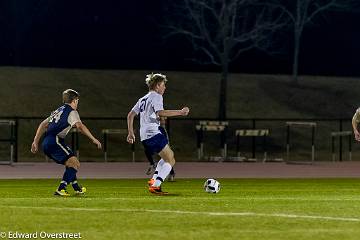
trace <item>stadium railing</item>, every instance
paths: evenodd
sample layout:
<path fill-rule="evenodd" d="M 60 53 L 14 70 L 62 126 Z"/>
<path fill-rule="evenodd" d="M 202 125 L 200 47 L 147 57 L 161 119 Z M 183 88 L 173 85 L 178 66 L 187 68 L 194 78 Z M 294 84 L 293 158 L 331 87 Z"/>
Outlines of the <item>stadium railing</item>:
<path fill-rule="evenodd" d="M 317 129 L 314 141 L 316 142 L 316 160 L 332 161 L 331 138 L 331 132 L 352 131 L 351 124 L 351 117 L 339 119 L 311 118 L 306 119 L 300 118 L 232 118 L 225 119 L 229 123 L 227 131 L 227 151 L 229 156 L 235 156 L 237 152 L 235 131 L 238 129 L 269 129 L 272 134 L 268 136 L 267 147 L 267 151 L 275 158 L 285 158 L 286 150 L 286 122 L 293 121 L 309 121 L 317 123 Z M 174 149 L 177 161 L 198 161 L 198 155 L 196 129 L 196 125 L 201 121 L 219 121 L 219 119 L 213 118 L 168 118 L 166 127 L 170 140 L 171 147 Z M 14 152 L 13 157 L 13 162 L 22 161 L 38 161 L 39 157 L 30 153 L 30 148 L 37 126 L 46 117 L 33 117 L 9 116 L 0 118 L 4 120 L 11 120 L 15 122 L 12 139 Z M 126 128 L 126 117 L 82 117 L 83 121 L 100 140 L 101 138 L 102 129 L 122 129 Z M 82 139 L 83 137 L 80 133 L 78 137 L 72 136 L 67 139 L 69 145 L 74 147 L 77 154 L 81 153 L 82 161 L 104 161 L 104 152 L 96 150 L 88 140 Z M 108 146 L 116 144 L 116 148 L 111 148 L 111 155 L 106 156 L 108 161 L 132 161 L 133 154 L 125 140 L 126 136 L 121 139 L 117 137 L 109 135 L 107 141 Z M 291 135 L 296 137 L 292 143 L 292 159 L 297 160 L 305 157 L 311 159 L 311 155 L 305 156 L 304 154 L 308 152 L 309 138 L 308 132 L 300 129 L 293 129 Z M 259 146 L 264 142 L 259 139 L 259 142 L 256 137 L 249 137 L 250 141 L 241 143 L 242 152 L 247 152 L 253 157 Z M 217 154 L 220 148 L 218 137 L 212 137 L 206 141 L 207 152 Z M 136 161 L 145 161 L 145 157 L 141 143 L 137 140 L 135 149 L 136 155 Z M 360 145 L 354 145 L 352 153 L 353 160 L 360 159 Z M 338 142 L 339 156 L 339 161 L 342 161 L 343 138 L 340 138 Z M 138 119 L 134 122 L 136 130 L 138 127 Z M 0 138 L 7 138 L 2 132 Z M 206 157 L 200 161 L 207 161 Z"/>
<path fill-rule="evenodd" d="M 6 119 L 4 120 L 0 120 L 0 124 L 1 128 L 0 133 L 1 131 L 0 142 L 2 143 L 9 144 L 10 149 L 9 149 L 5 146 L 4 150 L 8 152 L 9 154 L 8 158 L 5 160 L 0 161 L 0 164 L 8 164 L 12 165 L 15 160 L 17 160 L 17 153 L 15 157 L 15 155 L 17 147 L 16 140 L 17 125 L 15 120 Z M 4 127 L 5 129 L 2 128 Z"/>

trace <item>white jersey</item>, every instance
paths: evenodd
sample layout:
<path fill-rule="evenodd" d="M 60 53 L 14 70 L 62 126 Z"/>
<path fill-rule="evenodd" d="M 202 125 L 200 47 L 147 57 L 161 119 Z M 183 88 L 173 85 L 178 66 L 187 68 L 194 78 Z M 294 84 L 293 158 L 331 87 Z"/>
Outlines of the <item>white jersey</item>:
<path fill-rule="evenodd" d="M 164 110 L 163 105 L 163 99 L 162 95 L 155 92 L 155 91 L 151 91 L 143 97 L 138 100 L 138 101 L 132 109 L 132 111 L 139 115 L 140 112 L 140 137 L 141 141 L 148 139 L 160 133 L 159 128 L 160 124 L 160 120 L 157 114 L 157 111 Z"/>

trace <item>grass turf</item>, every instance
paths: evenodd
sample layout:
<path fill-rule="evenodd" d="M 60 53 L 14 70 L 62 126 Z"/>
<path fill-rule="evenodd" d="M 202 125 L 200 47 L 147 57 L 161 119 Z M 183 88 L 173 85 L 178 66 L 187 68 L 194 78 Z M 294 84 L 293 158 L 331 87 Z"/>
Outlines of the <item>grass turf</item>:
<path fill-rule="evenodd" d="M 75 233 L 80 232 L 83 239 L 200 239 L 265 239 L 270 240 L 293 239 L 357 239 L 360 234 L 360 181 L 355 179 L 220 179 L 222 188 L 219 194 L 207 194 L 202 189 L 204 179 L 179 179 L 172 183 L 164 183 L 164 189 L 173 194 L 169 196 L 154 196 L 147 192 L 145 180 L 82 180 L 81 183 L 88 188 L 87 196 L 62 198 L 51 196 L 58 183 L 58 180 L 0 180 L 0 232 L 9 232 L 31 233 L 44 231 L 50 233 Z"/>

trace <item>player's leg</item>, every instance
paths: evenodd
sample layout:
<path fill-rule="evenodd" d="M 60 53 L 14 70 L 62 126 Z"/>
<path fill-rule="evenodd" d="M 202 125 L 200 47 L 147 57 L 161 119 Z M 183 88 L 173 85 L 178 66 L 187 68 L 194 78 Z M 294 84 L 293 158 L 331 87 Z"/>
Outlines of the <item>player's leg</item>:
<path fill-rule="evenodd" d="M 164 165 L 164 160 L 162 159 L 160 159 L 156 166 L 156 168 L 152 177 L 148 182 L 149 187 L 151 187 L 155 182 L 159 172 L 162 167 L 163 163 Z"/>
<path fill-rule="evenodd" d="M 162 134 L 158 134 L 153 137 L 149 139 L 142 141 L 142 143 L 144 147 L 146 155 L 152 157 L 156 153 L 160 152 L 164 147 L 167 143 L 167 139 Z M 149 187 L 151 187 L 155 181 L 158 175 L 158 173 L 164 162 L 163 158 L 162 160 L 161 158 L 156 165 L 156 167 L 154 173 L 152 177 L 148 182 Z"/>
<path fill-rule="evenodd" d="M 175 181 L 175 171 L 173 166 L 170 172 L 168 177 L 168 181 Z"/>
<path fill-rule="evenodd" d="M 155 187 L 159 187 L 169 174 L 172 168 L 175 163 L 174 153 L 173 152 L 169 146 L 168 143 L 159 153 L 160 156 L 163 160 L 164 161 L 162 165 L 159 169 L 158 176 L 157 174 L 156 180 L 153 185 Z"/>
<path fill-rule="evenodd" d="M 71 157 L 63 163 L 65 166 L 65 171 L 63 175 L 63 177 L 57 190 L 55 193 L 57 195 L 64 195 L 61 193 L 66 192 L 66 189 L 67 185 L 72 184 L 75 182 L 75 185 L 79 188 L 74 188 L 75 192 L 77 190 L 81 190 L 81 188 L 77 185 L 76 180 L 76 175 L 77 171 L 79 168 L 80 164 L 78 160 L 77 160 L 75 156 L 73 156 Z"/>
<path fill-rule="evenodd" d="M 68 149 L 60 144 L 57 138 L 53 137 L 49 136 L 51 137 L 45 137 L 43 141 L 42 146 L 44 152 L 49 158 L 53 160 L 57 163 L 65 166 L 65 162 L 68 158 L 68 153 L 69 155 L 71 154 L 71 150 L 68 151 Z M 70 195 L 66 190 L 66 188 L 68 184 L 69 173 L 65 170 L 61 181 L 60 184 L 54 194 L 54 195 L 63 196 L 70 196 Z"/>
<path fill-rule="evenodd" d="M 174 164 L 175 160 L 173 156 L 173 153 L 168 144 L 168 140 L 164 135 L 160 133 L 149 139 L 143 141 L 144 146 L 153 153 L 158 153 L 161 158 L 157 165 L 155 173 L 153 177 L 149 182 L 149 192 L 157 194 L 164 194 L 161 189 L 160 185 L 169 173 L 172 167 L 171 163 Z"/>
<path fill-rule="evenodd" d="M 69 181 L 68 184 L 71 183 L 74 190 L 77 194 L 83 194 L 86 192 L 86 188 L 79 185 L 77 181 L 77 177 L 76 174 L 80 167 L 80 163 L 78 159 L 74 156 L 71 156 L 65 163 L 66 169 L 65 174 L 67 171 L 68 175 L 68 179 L 67 180 Z"/>
<path fill-rule="evenodd" d="M 44 152 L 47 155 L 57 163 L 60 164 L 65 165 L 65 171 L 63 177 L 59 186 L 55 194 L 56 195 L 65 196 L 69 196 L 66 190 L 67 185 L 72 184 L 74 189 L 78 193 L 83 193 L 87 190 L 79 186 L 76 178 L 76 174 L 80 166 L 80 162 L 75 156 L 70 147 L 66 145 L 64 139 L 57 137 L 54 138 L 48 138 L 43 146 Z"/>
<path fill-rule="evenodd" d="M 169 145 L 170 145 L 169 137 L 167 132 L 165 128 L 162 126 L 160 126 L 159 129 L 162 134 L 166 137 Z M 175 173 L 174 168 L 172 168 L 168 176 L 168 180 L 170 181 L 174 181 L 175 175 Z"/>
<path fill-rule="evenodd" d="M 147 170 L 146 173 L 146 175 L 150 175 L 154 173 L 156 168 L 156 165 L 153 158 L 153 152 L 149 151 L 146 147 L 145 149 L 145 153 L 146 157 L 150 164 L 150 165 Z"/>

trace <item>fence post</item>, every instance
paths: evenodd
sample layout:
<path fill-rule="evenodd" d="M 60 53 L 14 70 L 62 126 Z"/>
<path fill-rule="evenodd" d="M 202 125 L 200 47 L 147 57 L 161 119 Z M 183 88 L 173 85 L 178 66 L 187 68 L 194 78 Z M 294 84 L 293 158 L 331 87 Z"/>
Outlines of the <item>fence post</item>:
<path fill-rule="evenodd" d="M 105 130 L 103 133 L 103 141 L 104 147 L 103 145 L 104 149 L 104 161 L 107 162 L 107 134 Z"/>
<path fill-rule="evenodd" d="M 252 158 L 255 158 L 256 146 L 255 146 L 256 144 L 255 143 L 256 139 L 254 135 L 252 138 Z M 256 129 L 256 120 L 254 119 L 252 119 L 252 129 Z"/>
<path fill-rule="evenodd" d="M 14 154 L 14 162 L 18 162 L 18 138 L 19 140 L 18 135 L 19 119 L 17 116 L 15 119 L 15 124 L 14 135 L 15 139 Z"/>
<path fill-rule="evenodd" d="M 286 151 L 287 161 L 291 160 L 290 159 L 290 125 L 287 125 L 286 136 Z"/>
<path fill-rule="evenodd" d="M 340 135 L 339 144 L 339 161 L 342 161 L 342 155 L 343 143 L 342 138 Z M 342 119 L 340 119 L 339 130 L 341 133 L 343 129 Z"/>
<path fill-rule="evenodd" d="M 348 141 L 349 147 L 349 160 L 352 161 L 352 135 L 349 135 L 349 139 L 348 137 L 349 143 Z"/>

